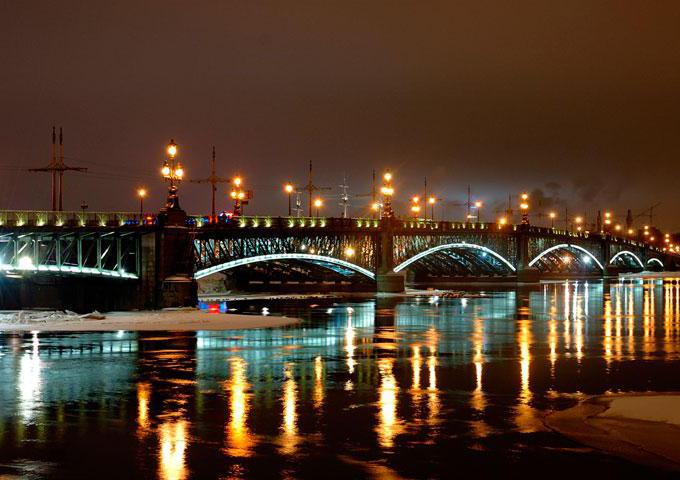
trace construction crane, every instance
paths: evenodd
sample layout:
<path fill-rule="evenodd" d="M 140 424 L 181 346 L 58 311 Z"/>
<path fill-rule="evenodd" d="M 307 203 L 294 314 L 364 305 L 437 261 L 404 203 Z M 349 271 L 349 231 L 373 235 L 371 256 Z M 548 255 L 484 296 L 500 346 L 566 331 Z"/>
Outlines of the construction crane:
<path fill-rule="evenodd" d="M 73 167 L 69 166 L 64 163 L 63 130 L 60 126 L 59 135 L 59 145 L 57 154 L 56 133 L 56 129 L 53 125 L 52 136 L 52 155 L 50 163 L 46 167 L 29 169 L 29 172 L 50 172 L 52 175 L 51 192 L 52 202 L 52 211 L 63 211 L 64 181 L 64 173 L 68 171 L 87 172 L 87 168 L 83 167 Z"/>
<path fill-rule="evenodd" d="M 202 179 L 190 180 L 191 183 L 204 184 L 209 183 L 211 186 L 212 195 L 211 204 L 211 222 L 216 222 L 216 193 L 218 184 L 226 184 L 231 183 L 231 179 L 217 176 L 215 167 L 216 159 L 215 146 L 212 147 L 211 172 L 207 178 Z"/>

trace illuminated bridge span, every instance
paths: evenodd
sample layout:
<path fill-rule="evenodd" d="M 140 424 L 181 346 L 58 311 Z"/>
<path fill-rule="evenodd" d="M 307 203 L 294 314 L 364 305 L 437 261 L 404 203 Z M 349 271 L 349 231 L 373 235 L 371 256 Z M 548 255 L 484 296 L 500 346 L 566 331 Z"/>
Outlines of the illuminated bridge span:
<path fill-rule="evenodd" d="M 0 302 L 5 309 L 18 297 L 21 304 L 35 304 L 33 296 L 56 289 L 58 298 L 78 296 L 74 290 L 83 290 L 84 302 L 94 299 L 124 298 L 130 306 L 143 307 L 195 304 L 196 281 L 211 276 L 234 286 L 260 285 L 269 290 L 301 288 L 308 285 L 401 292 L 406 283 L 431 284 L 474 279 L 533 281 L 543 278 L 573 276 L 600 276 L 647 270 L 676 270 L 680 265 L 680 256 L 636 240 L 597 233 L 576 233 L 530 226 L 425 221 L 323 218 L 243 217 L 217 223 L 204 222 L 202 218 L 178 214 L 147 217 L 123 213 L 0 212 Z M 101 308 L 123 306 L 105 301 Z"/>

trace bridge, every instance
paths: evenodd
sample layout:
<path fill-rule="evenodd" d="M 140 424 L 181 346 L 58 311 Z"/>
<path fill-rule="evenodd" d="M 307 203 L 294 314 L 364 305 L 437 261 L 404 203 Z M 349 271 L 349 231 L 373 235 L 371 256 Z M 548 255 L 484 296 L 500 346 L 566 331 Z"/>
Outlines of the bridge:
<path fill-rule="evenodd" d="M 646 270 L 671 271 L 680 268 L 680 255 L 642 241 L 601 232 L 575 232 L 525 225 L 510 225 L 387 218 L 236 217 L 210 223 L 209 217 L 189 216 L 180 211 L 150 216 L 121 212 L 62 212 L 0 211 L 0 308 L 17 308 L 25 306 L 54 305 L 76 309 L 150 308 L 196 304 L 196 282 L 216 274 L 236 286 L 258 285 L 267 290 L 314 288 L 400 292 L 406 284 L 433 285 L 456 281 L 485 280 L 531 282 L 544 278 L 599 277 Z"/>

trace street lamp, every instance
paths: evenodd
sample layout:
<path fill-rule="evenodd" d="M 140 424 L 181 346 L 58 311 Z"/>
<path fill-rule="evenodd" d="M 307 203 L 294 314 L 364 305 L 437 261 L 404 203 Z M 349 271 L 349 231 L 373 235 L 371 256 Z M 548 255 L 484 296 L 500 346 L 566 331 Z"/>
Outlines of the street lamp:
<path fill-rule="evenodd" d="M 582 230 L 582 226 L 583 218 L 579 216 L 578 216 L 576 217 L 575 217 L 574 221 L 577 226 L 576 229 L 579 232 L 583 231 Z"/>
<path fill-rule="evenodd" d="M 137 194 L 139 198 L 140 202 L 140 223 L 142 222 L 144 211 L 143 203 L 145 196 L 146 198 L 147 193 L 146 189 L 142 188 L 137 189 Z"/>
<path fill-rule="evenodd" d="M 184 175 L 184 171 L 183 167 L 178 159 L 176 159 L 178 152 L 178 147 L 172 138 L 166 148 L 167 157 L 164 161 L 161 171 L 161 173 L 164 178 L 169 184 L 168 195 L 166 203 L 166 210 L 179 210 L 180 208 L 177 192 L 178 192 L 178 185 L 181 181 Z"/>
<path fill-rule="evenodd" d="M 420 213 L 421 209 L 419 202 L 420 202 L 420 197 L 416 195 L 412 197 L 412 200 L 411 211 L 414 218 L 418 218 Z"/>
<path fill-rule="evenodd" d="M 437 198 L 433 196 L 430 196 L 428 200 L 429 205 L 430 203 L 431 211 L 431 220 L 435 221 L 435 205 L 437 201 Z"/>
<path fill-rule="evenodd" d="M 529 224 L 528 212 L 529 208 L 528 198 L 529 200 L 529 195 L 526 193 L 522 193 L 520 199 L 521 197 L 520 209 L 522 213 L 522 217 L 521 222 L 524 226 Z"/>
<path fill-rule="evenodd" d="M 550 212 L 549 215 L 549 217 L 551 221 L 551 229 L 554 229 L 554 222 L 556 217 L 556 213 L 554 212 Z"/>
<path fill-rule="evenodd" d="M 315 208 L 316 208 L 316 217 L 319 217 L 320 215 L 320 209 L 323 205 L 323 200 L 320 198 L 316 198 L 313 203 Z"/>
<path fill-rule="evenodd" d="M 234 200 L 233 216 L 238 217 L 243 215 L 243 208 L 244 202 L 246 198 L 246 193 L 241 187 L 243 182 L 240 176 L 235 176 L 231 182 L 234 187 L 230 193 L 231 198 Z"/>
<path fill-rule="evenodd" d="M 384 183 L 381 189 L 381 192 L 383 196 L 383 202 L 382 216 L 389 219 L 394 217 L 394 213 L 392 209 L 391 199 L 394 194 L 394 189 L 392 185 L 392 181 L 393 177 L 389 169 L 383 176 Z"/>
<path fill-rule="evenodd" d="M 287 193 L 288 197 L 288 216 L 290 217 L 292 214 L 292 193 L 293 193 L 295 189 L 292 183 L 288 182 L 284 187 L 284 191 Z"/>
<path fill-rule="evenodd" d="M 477 210 L 477 222 L 480 223 L 482 222 L 481 217 L 481 209 L 483 205 L 483 202 L 478 200 L 479 201 L 476 201 L 474 205 Z"/>
<path fill-rule="evenodd" d="M 611 212 L 605 212 L 604 217 L 604 231 L 609 232 L 611 228 L 612 220 L 612 216 Z"/>

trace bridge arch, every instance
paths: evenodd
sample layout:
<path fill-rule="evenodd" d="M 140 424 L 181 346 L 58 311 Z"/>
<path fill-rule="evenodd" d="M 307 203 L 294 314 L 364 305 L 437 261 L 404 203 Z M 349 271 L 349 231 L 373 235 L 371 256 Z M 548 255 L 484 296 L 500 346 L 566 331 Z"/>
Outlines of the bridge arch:
<path fill-rule="evenodd" d="M 280 253 L 278 254 L 267 254 L 233 260 L 199 270 L 195 272 L 194 277 L 197 280 L 212 274 L 242 266 L 256 263 L 283 260 L 298 260 L 316 263 L 324 263 L 346 268 L 355 272 L 362 274 L 371 279 L 375 279 L 375 274 L 369 270 L 353 263 L 332 257 L 320 255 L 301 253 Z"/>
<path fill-rule="evenodd" d="M 576 250 L 586 254 L 587 262 L 594 261 L 597 266 L 604 272 L 604 267 L 600 261 L 589 251 L 583 247 L 575 244 L 570 244 L 564 243 L 562 244 L 555 245 L 545 250 L 539 254 L 533 259 L 529 262 L 528 266 L 532 267 L 538 263 L 542 258 L 551 253 L 555 251 L 560 249 L 569 250 Z"/>
<path fill-rule="evenodd" d="M 655 262 L 656 263 L 661 267 L 663 268 L 665 267 L 663 263 L 660 259 L 656 258 L 651 258 L 647 260 L 647 265 L 650 265 Z"/>
<path fill-rule="evenodd" d="M 469 249 L 479 251 L 485 255 L 488 254 L 509 268 L 510 271 L 515 272 L 516 270 L 515 266 L 503 256 L 489 248 L 481 245 L 463 242 L 458 242 L 435 246 L 415 255 L 396 266 L 393 270 L 395 273 L 399 272 L 414 263 L 430 255 L 447 250 L 458 249 Z"/>
<path fill-rule="evenodd" d="M 635 254 L 632 252 L 628 250 L 622 250 L 614 255 L 611 259 L 609 263 L 614 264 L 617 259 L 622 257 L 625 255 L 631 258 L 633 258 L 640 267 L 644 268 L 644 264 L 640 258 Z"/>

